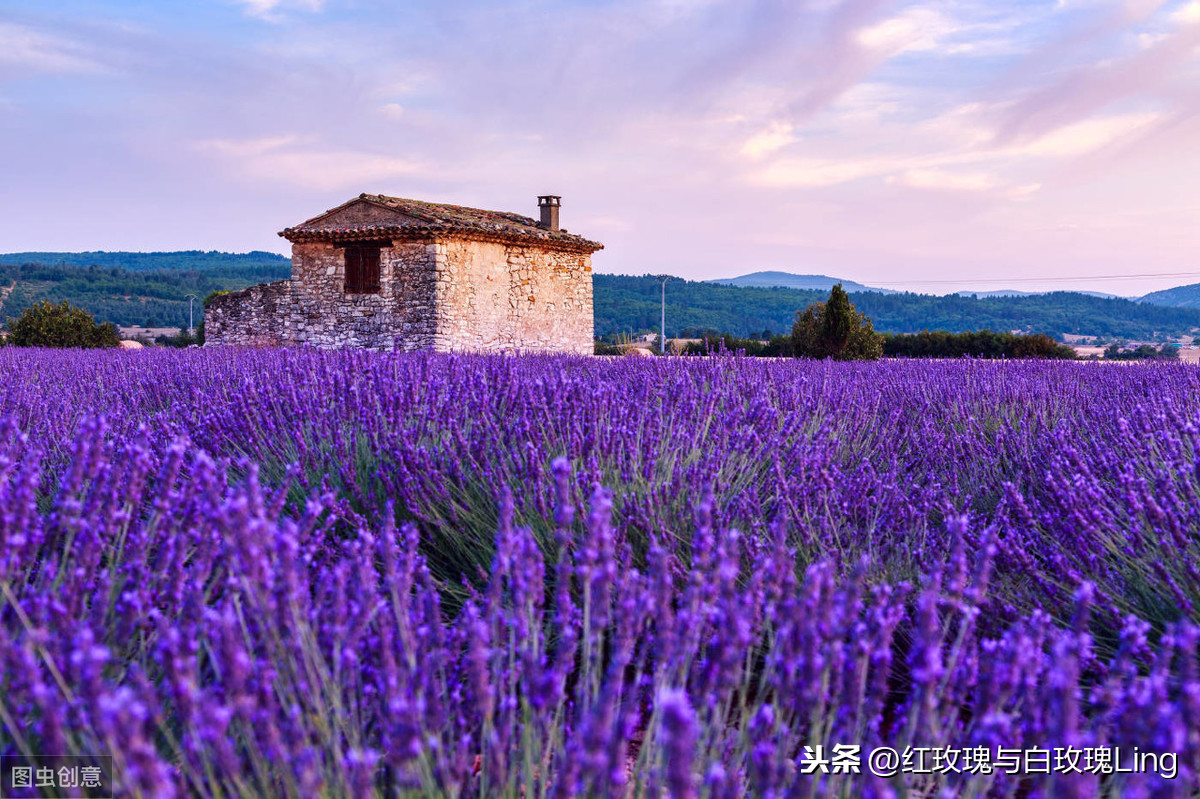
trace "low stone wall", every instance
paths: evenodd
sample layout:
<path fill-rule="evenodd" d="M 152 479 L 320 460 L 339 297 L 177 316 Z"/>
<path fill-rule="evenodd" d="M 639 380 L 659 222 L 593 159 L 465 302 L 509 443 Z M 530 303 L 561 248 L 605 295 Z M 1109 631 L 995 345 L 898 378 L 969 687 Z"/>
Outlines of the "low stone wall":
<path fill-rule="evenodd" d="M 287 341 L 283 335 L 279 320 L 291 307 L 291 281 L 285 280 L 256 286 L 214 297 L 205 308 L 204 320 L 206 345 L 281 346 L 295 342 Z"/>

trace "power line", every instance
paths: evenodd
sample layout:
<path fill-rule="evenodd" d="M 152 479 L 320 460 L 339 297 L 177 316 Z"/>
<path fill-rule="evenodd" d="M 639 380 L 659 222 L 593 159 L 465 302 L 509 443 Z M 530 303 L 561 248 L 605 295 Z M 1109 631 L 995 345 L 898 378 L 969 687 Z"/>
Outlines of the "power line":
<path fill-rule="evenodd" d="M 1106 275 L 1051 277 L 976 278 L 944 279 L 898 281 L 871 281 L 871 285 L 921 285 L 979 283 L 1018 283 L 1041 282 L 1074 282 L 1100 280 L 1122 280 L 1171 277 L 1180 278 L 1187 277 L 1200 278 L 1200 272 L 1176 272 L 1172 273 L 1148 273 L 1117 275 Z"/>

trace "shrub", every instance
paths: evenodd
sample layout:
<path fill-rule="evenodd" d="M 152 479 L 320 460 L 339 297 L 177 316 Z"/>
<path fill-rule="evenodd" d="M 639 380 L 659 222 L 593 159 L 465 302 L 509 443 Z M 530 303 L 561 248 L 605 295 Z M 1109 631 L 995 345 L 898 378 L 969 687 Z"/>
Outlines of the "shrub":
<path fill-rule="evenodd" d="M 1143 344 L 1129 350 L 1122 350 L 1119 344 L 1114 343 L 1105 350 L 1104 356 L 1106 360 L 1177 360 L 1179 356 L 1179 349 L 1168 344 L 1164 344 L 1160 349 L 1155 349 L 1151 344 Z"/>
<path fill-rule="evenodd" d="M 728 334 L 706 334 L 697 342 L 688 343 L 683 349 L 683 355 L 703 355 L 723 352 L 734 353 L 743 353 L 750 356 L 771 357 L 788 356 L 792 355 L 792 343 L 789 336 L 771 336 L 766 340 L 750 338 L 738 338 Z"/>
<path fill-rule="evenodd" d="M 231 293 L 227 290 L 214 290 L 204 297 L 202 304 L 205 309 L 209 308 L 212 302 L 218 297 Z"/>
<path fill-rule="evenodd" d="M 42 301 L 25 310 L 20 317 L 9 322 L 9 345 L 26 347 L 73 348 L 111 348 L 119 346 L 120 337 L 116 328 L 112 323 L 97 323 L 93 317 L 84 310 L 70 305 L 65 301 L 57 305 Z"/>
<path fill-rule="evenodd" d="M 619 356 L 625 353 L 625 347 L 621 345 L 607 343 L 600 341 L 594 341 L 594 354 L 600 356 Z"/>
<path fill-rule="evenodd" d="M 1072 348 L 1054 341 L 1051 337 L 1043 334 L 1025 335 L 986 330 L 961 333 L 952 333 L 945 331 L 922 331 L 916 334 L 884 334 L 883 353 L 890 357 L 932 357 L 1027 358 L 1075 359 L 1075 354 Z"/>
<path fill-rule="evenodd" d="M 195 336 L 191 335 L 189 331 L 185 328 L 181 328 L 179 332 L 175 335 L 159 335 L 153 343 L 163 346 L 178 348 L 183 348 L 204 343 L 199 333 Z"/>
<path fill-rule="evenodd" d="M 615 336 L 610 336 L 599 339 L 594 342 L 594 354 L 608 356 L 621 356 L 628 355 L 635 345 L 632 338 L 626 334 L 622 333 Z"/>

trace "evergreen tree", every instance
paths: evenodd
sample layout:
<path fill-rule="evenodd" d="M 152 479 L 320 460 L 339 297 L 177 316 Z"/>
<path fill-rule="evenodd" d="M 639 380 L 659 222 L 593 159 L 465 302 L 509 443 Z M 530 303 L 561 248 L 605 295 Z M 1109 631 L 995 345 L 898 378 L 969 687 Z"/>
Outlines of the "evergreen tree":
<path fill-rule="evenodd" d="M 834 357 L 843 352 L 849 343 L 853 332 L 857 327 L 856 312 L 841 284 L 839 283 L 832 287 L 829 298 L 825 304 L 822 327 L 823 348 Z"/>

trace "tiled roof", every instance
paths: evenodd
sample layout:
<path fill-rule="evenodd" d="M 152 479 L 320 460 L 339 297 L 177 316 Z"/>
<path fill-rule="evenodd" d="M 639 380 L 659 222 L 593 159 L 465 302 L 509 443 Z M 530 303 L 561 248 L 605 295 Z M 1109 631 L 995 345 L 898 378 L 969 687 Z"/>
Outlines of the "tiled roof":
<path fill-rule="evenodd" d="M 338 208 L 298 225 L 281 231 L 279 235 L 293 242 L 311 240 L 363 240 L 377 238 L 455 234 L 490 240 L 540 242 L 561 248 L 591 252 L 604 248 L 602 244 L 562 230 L 553 231 L 540 227 L 534 219 L 513 213 L 501 212 L 380 195 L 363 194 Z M 337 225 L 323 219 L 335 211 L 360 201 L 364 201 L 391 209 L 416 221 L 376 222 L 347 225 Z"/>

